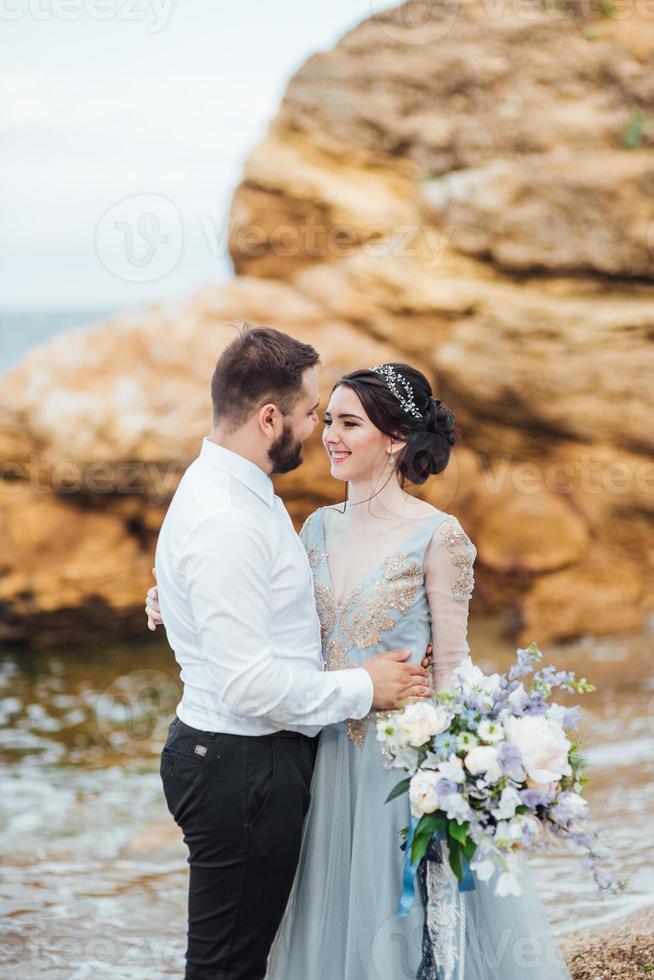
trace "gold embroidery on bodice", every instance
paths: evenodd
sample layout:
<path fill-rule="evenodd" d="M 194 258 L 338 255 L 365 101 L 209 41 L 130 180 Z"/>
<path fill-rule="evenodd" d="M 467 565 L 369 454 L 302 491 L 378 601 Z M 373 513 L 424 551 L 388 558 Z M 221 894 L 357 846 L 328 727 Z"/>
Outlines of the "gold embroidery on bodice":
<path fill-rule="evenodd" d="M 314 589 L 321 630 L 326 670 L 338 670 L 361 666 L 349 660 L 350 651 L 354 648 L 363 649 L 381 644 L 382 633 L 393 628 L 397 621 L 391 614 L 392 609 L 403 615 L 411 609 L 419 587 L 423 581 L 423 568 L 420 562 L 410 559 L 405 553 L 397 553 L 384 560 L 380 565 L 382 577 L 369 576 L 340 603 L 335 602 L 333 586 L 316 583 Z M 352 742 L 360 747 L 363 743 L 371 716 L 387 719 L 393 712 L 373 709 L 363 719 L 347 719 L 346 730 Z M 335 639 L 332 635 L 339 626 L 347 641 Z"/>

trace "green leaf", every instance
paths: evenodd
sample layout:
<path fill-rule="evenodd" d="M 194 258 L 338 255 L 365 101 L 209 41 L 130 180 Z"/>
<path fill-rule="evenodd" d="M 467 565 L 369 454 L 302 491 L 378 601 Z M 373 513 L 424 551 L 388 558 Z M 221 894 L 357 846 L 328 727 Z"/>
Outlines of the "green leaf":
<path fill-rule="evenodd" d="M 425 854 L 430 841 L 433 835 L 432 831 L 423 831 L 420 833 L 416 832 L 413 839 L 411 850 L 411 855 L 410 859 L 412 864 L 414 864 L 420 860 Z"/>
<path fill-rule="evenodd" d="M 411 853 L 411 863 L 415 863 L 424 855 L 431 840 L 435 833 L 446 828 L 447 824 L 447 819 L 444 815 L 437 813 L 423 814 L 416 827 L 412 844 Z"/>
<path fill-rule="evenodd" d="M 446 815 L 437 812 L 435 813 L 423 815 L 420 824 L 421 828 L 431 828 L 433 834 L 434 833 L 443 832 L 447 830 L 448 821 Z"/>
<path fill-rule="evenodd" d="M 385 801 L 386 803 L 391 801 L 397 797 L 408 791 L 411 780 L 409 776 L 408 778 L 401 780 L 389 793 Z"/>
<path fill-rule="evenodd" d="M 477 845 L 472 839 L 468 838 L 463 845 L 463 849 L 466 859 L 470 862 L 474 856 L 477 848 Z"/>
<path fill-rule="evenodd" d="M 449 863 L 453 872 L 460 882 L 463 874 L 462 869 L 462 852 L 461 845 L 455 841 L 448 841 Z"/>
<path fill-rule="evenodd" d="M 461 844 L 464 844 L 471 824 L 467 821 L 460 825 L 456 820 L 449 821 L 448 832 L 449 836 Z"/>

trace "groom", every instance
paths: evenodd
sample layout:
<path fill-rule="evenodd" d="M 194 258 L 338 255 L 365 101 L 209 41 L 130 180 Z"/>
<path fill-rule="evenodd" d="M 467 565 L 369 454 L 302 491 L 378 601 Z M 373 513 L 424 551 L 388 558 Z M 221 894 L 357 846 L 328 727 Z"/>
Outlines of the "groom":
<path fill-rule="evenodd" d="M 382 709 L 396 708 L 403 699 L 432 694 L 422 665 L 403 663 L 409 651 L 378 654 L 361 667 L 325 672 L 308 557 L 281 499 L 275 494 L 270 474 L 288 472 L 301 465 L 301 447 L 317 425 L 319 355 L 314 348 L 274 329 L 245 326 L 219 359 L 212 380 L 213 426 L 197 457 L 183 475 L 161 528 L 156 551 L 156 571 L 161 611 L 170 645 L 181 668 L 183 694 L 161 755 L 161 775 L 168 808 L 183 831 L 190 865 L 186 980 L 260 980 L 289 895 L 298 860 L 303 821 L 308 808 L 317 734 L 323 726 L 349 718 L 363 718 L 373 706 Z"/>

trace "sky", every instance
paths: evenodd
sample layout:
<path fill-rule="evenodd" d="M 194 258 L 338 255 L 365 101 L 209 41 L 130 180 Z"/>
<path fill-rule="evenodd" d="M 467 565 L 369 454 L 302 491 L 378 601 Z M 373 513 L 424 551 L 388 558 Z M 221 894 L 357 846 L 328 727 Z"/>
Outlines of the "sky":
<path fill-rule="evenodd" d="M 3 46 L 0 79 L 0 310 L 125 309 L 184 295 L 202 283 L 231 276 L 224 238 L 228 205 L 248 152 L 261 140 L 291 76 L 312 52 L 331 48 L 345 32 L 380 9 L 394 5 L 388 0 L 333 0 L 315 5 L 297 0 L 223 2 L 219 0 L 0 0 Z"/>

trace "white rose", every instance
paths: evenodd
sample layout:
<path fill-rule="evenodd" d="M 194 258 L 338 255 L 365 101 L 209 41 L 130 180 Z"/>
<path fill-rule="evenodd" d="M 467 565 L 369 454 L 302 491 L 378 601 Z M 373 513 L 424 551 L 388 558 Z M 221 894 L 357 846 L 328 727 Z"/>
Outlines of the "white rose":
<path fill-rule="evenodd" d="M 484 774 L 489 782 L 496 782 L 502 775 L 502 770 L 499 763 L 499 752 L 494 746 L 488 745 L 478 745 L 469 750 L 464 759 L 465 767 L 474 775 Z"/>
<path fill-rule="evenodd" d="M 560 725 L 543 715 L 527 715 L 522 717 L 510 717 L 504 720 L 504 729 L 508 740 L 517 745 L 520 751 L 524 767 L 530 780 L 536 784 L 547 784 L 560 779 L 562 775 L 570 775 L 571 769 L 568 760 L 570 744 Z"/>
<path fill-rule="evenodd" d="M 440 808 L 440 802 L 435 788 L 441 777 L 436 771 L 420 769 L 413 776 L 410 783 L 409 792 L 411 811 L 414 816 L 419 817 L 426 813 L 431 813 Z"/>
<path fill-rule="evenodd" d="M 425 702 L 415 702 L 405 708 L 397 718 L 397 724 L 409 739 L 409 743 L 414 746 L 420 746 L 428 742 L 430 738 L 443 732 L 448 728 L 453 717 L 443 706 Z"/>

